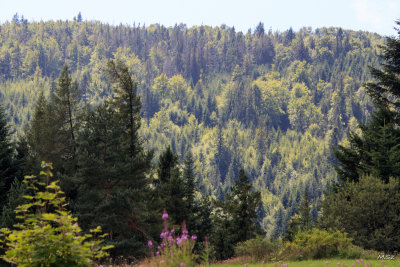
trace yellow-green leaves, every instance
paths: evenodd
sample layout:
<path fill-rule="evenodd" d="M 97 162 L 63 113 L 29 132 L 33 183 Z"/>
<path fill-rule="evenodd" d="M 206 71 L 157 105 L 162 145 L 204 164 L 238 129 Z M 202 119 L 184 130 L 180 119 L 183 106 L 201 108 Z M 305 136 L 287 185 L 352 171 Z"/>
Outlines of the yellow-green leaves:
<path fill-rule="evenodd" d="M 100 235 L 101 231 L 100 227 L 91 230 L 91 234 L 81 234 L 81 230 L 77 222 L 77 218 L 73 218 L 69 211 L 65 210 L 66 203 L 64 195 L 59 186 L 57 181 L 50 181 L 52 176 L 51 169 L 51 165 L 43 162 L 41 166 L 45 169 L 40 172 L 40 176 L 29 176 L 25 177 L 24 183 L 28 184 L 32 194 L 24 197 L 30 200 L 30 203 L 18 206 L 16 210 L 17 216 L 22 222 L 13 226 L 16 230 L 0 229 L 0 240 L 7 252 L 2 257 L 5 261 L 22 266 L 91 266 L 94 260 L 108 255 L 106 250 L 112 248 L 112 246 L 101 247 L 105 235 Z M 40 184 L 46 186 L 41 190 Z"/>

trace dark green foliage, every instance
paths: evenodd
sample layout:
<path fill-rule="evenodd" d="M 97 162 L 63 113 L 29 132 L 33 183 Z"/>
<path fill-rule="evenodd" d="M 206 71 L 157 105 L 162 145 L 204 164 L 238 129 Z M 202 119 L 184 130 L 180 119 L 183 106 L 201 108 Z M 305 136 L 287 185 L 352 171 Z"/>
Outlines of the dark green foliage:
<path fill-rule="evenodd" d="M 189 208 L 184 198 L 187 196 L 187 191 L 183 180 L 178 165 L 178 156 L 172 151 L 170 146 L 167 146 L 163 153 L 160 155 L 157 169 L 158 179 L 156 182 L 156 194 L 159 198 L 160 206 L 164 208 L 168 208 L 168 212 L 171 223 L 178 226 L 184 221 L 188 219 Z"/>
<path fill-rule="evenodd" d="M 37 168 L 42 160 L 48 161 L 52 160 L 57 166 L 61 165 L 60 160 L 60 154 L 61 152 L 59 148 L 61 144 L 55 144 L 55 142 L 57 127 L 54 127 L 53 118 L 50 105 L 41 91 L 34 108 L 31 122 L 26 132 L 26 136 L 29 149 L 28 161 L 28 165 L 38 170 Z"/>
<path fill-rule="evenodd" d="M 88 229 L 95 225 L 101 225 L 103 229 L 109 235 L 106 242 L 116 246 L 110 253 L 114 258 L 119 255 L 130 257 L 144 256 L 145 250 L 145 242 L 149 239 L 147 225 L 149 218 L 149 181 L 146 175 L 150 168 L 152 153 L 145 152 L 142 146 L 142 142 L 137 133 L 140 123 L 139 109 L 134 107 L 140 107 L 140 103 L 133 86 L 134 81 L 129 74 L 128 69 L 121 64 L 109 71 L 114 71 L 113 77 L 118 85 L 116 96 L 93 110 L 87 110 L 83 125 L 78 138 L 78 171 L 75 178 L 78 188 L 77 198 L 74 208 L 84 229 Z"/>
<path fill-rule="evenodd" d="M 140 111 L 141 107 L 140 98 L 137 94 L 137 82 L 133 76 L 132 78 L 127 66 L 119 61 L 115 62 L 111 60 L 107 65 L 107 72 L 112 82 L 117 84 L 117 85 L 114 91 L 113 103 L 112 107 L 118 111 L 116 114 L 118 120 L 121 125 L 125 124 L 126 126 L 125 133 L 122 140 L 126 140 L 127 144 L 129 147 L 128 153 L 130 158 L 133 159 L 141 153 L 140 140 L 138 135 L 138 131 L 140 127 Z"/>
<path fill-rule="evenodd" d="M 379 251 L 393 252 L 399 250 L 400 234 L 399 226 L 400 222 L 400 194 L 398 181 L 391 179 L 386 182 L 371 175 L 369 176 L 360 176 L 359 182 L 348 182 L 336 192 L 327 194 L 322 204 L 322 214 L 320 217 L 320 226 L 327 229 L 334 228 L 347 232 L 357 245 L 367 249 L 373 249 Z"/>
<path fill-rule="evenodd" d="M 239 176 L 235 181 L 235 185 L 231 188 L 231 192 L 226 195 L 225 200 L 227 201 L 218 203 L 219 208 L 213 218 L 214 225 L 213 229 L 213 233 L 211 237 L 211 241 L 214 247 L 215 254 L 214 256 L 218 259 L 226 259 L 233 256 L 234 252 L 234 246 L 239 242 L 245 241 L 255 237 L 258 234 L 262 234 L 263 233 L 257 220 L 257 210 L 261 203 L 261 199 L 260 192 L 253 192 L 253 187 L 242 168 L 239 172 Z"/>
<path fill-rule="evenodd" d="M 301 231 L 307 231 L 311 229 L 313 225 L 313 220 L 311 216 L 311 211 L 308 194 L 305 192 L 302 199 L 300 206 L 298 208 L 298 212 L 290 219 L 289 224 L 284 237 L 284 240 L 292 242 L 294 238 L 297 233 Z"/>
<path fill-rule="evenodd" d="M 13 154 L 14 153 L 14 149 L 13 145 L 11 141 L 11 134 L 9 125 L 7 121 L 7 118 L 2 106 L 0 104 L 0 207 L 2 207 L 6 201 L 6 197 L 7 193 L 10 188 L 13 181 L 15 177 L 15 170 Z"/>
<path fill-rule="evenodd" d="M 253 192 L 253 187 L 243 169 L 241 169 L 233 187 L 231 187 L 231 192 L 226 197 L 226 211 L 230 213 L 233 219 L 233 234 L 235 243 L 252 239 L 260 228 L 258 221 L 257 212 L 258 207 L 261 205 L 261 197 L 260 192 Z"/>
<path fill-rule="evenodd" d="M 376 81 L 368 83 L 366 87 L 368 92 L 374 101 L 378 106 L 382 105 L 387 106 L 394 106 L 397 110 L 400 106 L 400 80 L 399 76 L 400 72 L 400 30 L 397 29 L 399 35 L 397 38 L 391 37 L 386 38 L 385 46 L 381 46 L 382 52 L 381 58 L 385 61 L 380 64 L 384 69 L 371 68 L 371 72 Z M 400 25 L 400 21 L 397 21 L 396 24 Z"/>
<path fill-rule="evenodd" d="M 382 58 L 385 62 L 381 63 L 383 70 L 371 67 L 371 73 L 377 82 L 370 82 L 366 84 L 367 91 L 373 100 L 377 109 L 372 115 L 371 120 L 365 125 L 360 123 L 361 135 L 354 133 L 350 133 L 349 138 L 350 146 L 343 146 L 339 145 L 335 151 L 335 155 L 338 160 L 337 171 L 343 181 L 358 181 L 360 174 L 372 174 L 388 183 L 390 177 L 400 178 L 400 146 L 399 114 L 398 109 L 400 106 L 398 98 L 400 97 L 400 80 L 398 76 L 400 73 L 400 40 L 397 38 L 387 38 L 387 42 L 386 46 L 382 46 L 383 52 Z"/>
<path fill-rule="evenodd" d="M 3 205 L 2 210 L 0 224 L 0 228 L 11 228 L 17 222 L 15 210 L 18 206 L 23 204 L 26 203 L 26 199 L 23 197 L 26 193 L 27 190 L 25 185 L 21 183 L 18 179 L 15 179 L 12 184 L 10 190 L 8 191 L 7 198 L 7 202 Z"/>
<path fill-rule="evenodd" d="M 52 125 L 55 129 L 55 136 L 53 136 L 53 141 L 58 147 L 60 154 L 56 156 L 61 160 L 60 165 L 55 166 L 64 173 L 69 173 L 76 168 L 76 138 L 78 105 L 80 100 L 81 93 L 79 92 L 77 83 L 73 81 L 67 65 L 64 65 L 58 78 L 58 83 L 50 98 L 50 106 L 51 114 L 47 115 L 50 116 Z"/>
<path fill-rule="evenodd" d="M 382 179 L 387 183 L 390 177 L 400 177 L 400 131 L 398 128 L 398 121 L 396 113 L 385 108 L 381 108 L 372 114 L 371 120 L 365 125 L 361 124 L 360 127 L 362 132 L 361 136 L 355 133 L 349 134 L 349 139 L 350 147 L 339 145 L 337 149 L 333 152 L 338 160 L 337 171 L 340 177 L 344 181 L 358 181 L 360 175 L 365 174 L 371 174 Z"/>

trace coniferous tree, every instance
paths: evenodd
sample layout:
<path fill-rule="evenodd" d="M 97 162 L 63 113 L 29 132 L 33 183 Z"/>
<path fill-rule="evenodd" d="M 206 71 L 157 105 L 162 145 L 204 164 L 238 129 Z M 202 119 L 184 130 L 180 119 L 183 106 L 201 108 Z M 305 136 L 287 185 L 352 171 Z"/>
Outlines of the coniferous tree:
<path fill-rule="evenodd" d="M 94 225 L 101 225 L 104 231 L 108 233 L 108 242 L 116 247 L 110 252 L 113 257 L 120 255 L 139 256 L 145 253 L 148 237 L 148 218 L 149 210 L 148 199 L 150 195 L 149 181 L 146 175 L 150 169 L 152 154 L 144 151 L 142 141 L 139 137 L 137 132 L 140 126 L 140 101 L 136 94 L 135 82 L 130 75 L 128 69 L 121 63 L 110 63 L 109 75 L 118 87 L 113 98 L 86 114 L 84 126 L 79 136 L 78 171 L 76 178 L 78 186 L 78 194 L 74 209 L 79 217 L 84 229 L 89 229 Z"/>
<path fill-rule="evenodd" d="M 7 193 L 11 186 L 11 184 L 15 177 L 16 171 L 14 164 L 14 159 L 13 152 L 14 154 L 14 149 L 13 145 L 11 141 L 11 134 L 10 127 L 8 124 L 7 118 L 2 106 L 0 104 L 0 206 L 1 208 L 6 200 Z"/>
<path fill-rule="evenodd" d="M 177 155 L 173 152 L 170 146 L 168 146 L 160 156 L 157 169 L 158 179 L 156 182 L 156 194 L 159 198 L 161 207 L 167 209 L 169 214 L 171 218 L 171 222 L 176 225 L 180 225 L 184 221 L 188 219 L 188 211 L 189 211 L 184 199 L 186 195 L 184 183 L 180 171 L 178 167 L 178 159 Z"/>
<path fill-rule="evenodd" d="M 80 94 L 77 83 L 73 81 L 67 65 L 64 65 L 58 78 L 58 83 L 53 94 L 51 95 L 50 102 L 51 110 L 53 114 L 52 119 L 54 124 L 52 127 L 57 129 L 56 135 L 53 137 L 54 142 L 59 148 L 60 155 L 58 155 L 62 163 L 62 166 L 54 166 L 63 172 L 73 172 L 76 168 L 76 139 L 77 115 L 78 111 L 77 111 L 80 99 Z"/>
<path fill-rule="evenodd" d="M 13 156 L 14 150 L 13 145 L 11 141 L 11 134 L 6 115 L 1 105 L 0 106 L 0 207 L 2 207 L 6 200 L 7 193 L 11 186 L 11 184 L 14 179 L 16 170 L 15 169 Z"/>
<path fill-rule="evenodd" d="M 241 169 L 233 187 L 231 187 L 231 193 L 227 194 L 226 199 L 227 211 L 232 215 L 233 221 L 233 235 L 235 236 L 234 243 L 248 240 L 254 237 L 261 229 L 258 221 L 257 210 L 261 204 L 261 195 L 258 191 L 253 192 L 253 187 L 249 179 L 246 175 L 243 169 Z"/>
<path fill-rule="evenodd" d="M 52 162 L 56 164 L 61 163 L 57 161 L 59 153 L 58 146 L 53 145 L 54 141 L 54 137 L 56 134 L 56 128 L 53 123 L 52 119 L 52 115 L 51 108 L 48 102 L 44 96 L 43 91 L 41 91 L 35 105 L 31 122 L 26 132 L 26 136 L 28 145 L 29 152 L 28 159 L 29 163 L 28 165 L 35 169 L 30 170 L 35 172 L 38 167 L 41 161 Z"/>
<path fill-rule="evenodd" d="M 399 128 L 400 122 L 400 92 L 398 89 L 400 85 L 400 38 L 387 38 L 387 44 L 383 49 L 383 55 L 384 63 L 382 63 L 383 69 L 371 68 L 371 73 L 377 82 L 371 82 L 366 85 L 367 91 L 374 101 L 376 109 L 372 115 L 371 121 L 366 124 L 360 124 L 362 135 L 350 132 L 349 139 L 350 146 L 344 146 L 340 145 L 333 151 L 338 161 L 336 168 L 339 175 L 342 180 L 358 181 L 359 176 L 363 174 L 372 174 L 388 183 L 389 177 L 400 178 L 400 148 L 399 144 L 400 136 L 400 132 Z"/>

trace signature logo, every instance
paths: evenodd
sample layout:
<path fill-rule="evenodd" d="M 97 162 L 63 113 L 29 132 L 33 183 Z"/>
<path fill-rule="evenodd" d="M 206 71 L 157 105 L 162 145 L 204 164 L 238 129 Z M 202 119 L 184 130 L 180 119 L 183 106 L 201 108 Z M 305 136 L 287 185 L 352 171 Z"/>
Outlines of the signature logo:
<path fill-rule="evenodd" d="M 377 259 L 380 260 L 394 260 L 396 256 L 397 252 L 396 254 L 382 254 L 378 255 Z"/>

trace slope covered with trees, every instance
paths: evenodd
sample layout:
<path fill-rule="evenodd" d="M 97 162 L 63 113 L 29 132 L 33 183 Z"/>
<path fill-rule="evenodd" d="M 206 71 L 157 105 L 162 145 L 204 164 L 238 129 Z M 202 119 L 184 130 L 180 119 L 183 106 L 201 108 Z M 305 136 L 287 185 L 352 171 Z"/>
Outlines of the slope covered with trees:
<path fill-rule="evenodd" d="M 74 177 L 72 184 L 65 178 L 63 190 L 72 198 L 81 199 L 75 208 L 83 215 L 92 208 L 83 199 L 102 196 L 78 195 L 79 188 L 92 187 L 91 181 L 79 177 L 96 177 L 97 166 L 103 166 L 110 157 L 118 158 L 125 175 L 130 169 L 121 153 L 132 159 L 148 151 L 155 151 L 152 161 L 159 169 L 148 174 L 159 178 L 161 183 L 149 186 L 157 188 L 168 201 L 174 201 L 175 194 L 168 191 L 169 183 L 180 183 L 181 165 L 190 151 L 196 181 L 202 194 L 223 200 L 243 168 L 254 188 L 259 191 L 262 205 L 258 210 L 258 216 L 269 237 L 279 237 L 284 233 L 289 220 L 296 212 L 302 196 L 306 193 L 311 198 L 311 214 L 316 217 L 319 201 L 324 190 L 338 178 L 332 164 L 335 160 L 330 149 L 345 139 L 349 130 L 357 131 L 358 120 L 365 123 L 373 106 L 362 85 L 371 78 L 367 65 L 377 66 L 378 45 L 383 43 L 383 38 L 377 34 L 332 28 L 289 30 L 282 32 L 266 31 L 262 22 L 252 31 L 243 33 L 225 25 L 218 27 L 201 26 L 189 28 L 182 24 L 169 28 L 159 25 L 125 25 L 113 26 L 94 21 L 64 21 L 30 22 L 16 15 L 11 21 L 0 24 L 0 99 L 14 131 L 15 140 L 27 137 L 28 147 L 37 147 L 37 161 L 51 159 L 65 177 Z M 135 87 L 141 103 L 141 122 L 137 121 L 139 113 L 135 113 L 134 124 L 130 119 L 140 106 L 129 100 L 129 92 L 113 90 L 113 75 L 106 71 L 110 59 L 121 60 L 136 77 Z M 41 131 L 43 125 L 53 125 L 63 134 L 59 135 L 64 141 L 52 149 L 49 137 L 55 133 Z M 115 149 L 107 151 L 107 158 L 92 150 L 91 142 Z M 108 181 L 105 177 L 102 186 L 123 187 L 123 180 Z M 46 109 L 54 109 L 55 118 L 41 117 L 33 114 L 47 113 Z M 169 146 L 178 157 L 167 159 L 165 150 Z M 143 152 L 133 149 L 139 135 Z M 115 197 L 134 196 L 135 192 L 126 191 Z M 163 167 L 171 170 L 162 184 Z M 95 108 L 82 117 L 88 104 Z M 98 209 L 109 209 L 113 203 L 111 198 L 107 205 Z M 96 223 L 114 219 L 98 217 Z M 107 101 L 109 95 L 122 101 Z M 79 162 L 86 162 L 86 168 L 80 168 Z M 199 194 L 190 193 L 189 197 L 199 198 Z M 106 170 L 115 175 L 111 165 Z M 147 223 L 133 220 L 133 225 Z M 145 162 L 141 167 L 148 167 L 150 162 Z M 62 69 L 66 63 L 69 71 Z M 71 184 L 79 187 L 65 188 Z M 71 95 L 65 94 L 67 87 Z"/>

